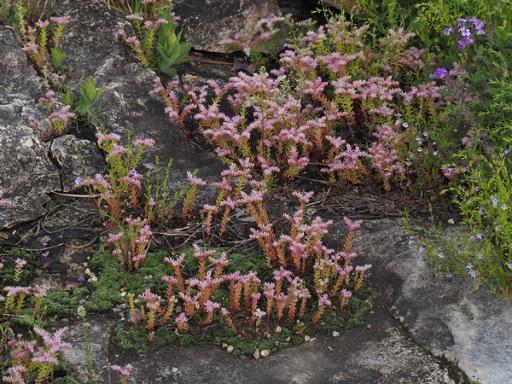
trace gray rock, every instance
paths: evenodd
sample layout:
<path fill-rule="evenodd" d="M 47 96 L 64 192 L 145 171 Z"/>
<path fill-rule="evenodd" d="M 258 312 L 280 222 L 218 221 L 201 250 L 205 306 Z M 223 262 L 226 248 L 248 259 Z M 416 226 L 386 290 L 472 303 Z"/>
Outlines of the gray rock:
<path fill-rule="evenodd" d="M 154 83 L 157 78 L 156 74 L 139 64 L 124 43 L 116 39 L 116 32 L 120 26 L 129 27 L 126 21 L 95 2 L 66 0 L 59 3 L 56 13 L 71 15 L 71 22 L 66 28 L 61 43 L 62 48 L 70 62 L 72 68 L 68 73 L 68 79 L 75 87 L 80 80 L 92 74 L 99 86 L 105 89 L 100 104 L 101 114 L 108 131 L 118 133 L 126 139 L 130 133 L 134 138 L 147 137 L 154 139 L 156 143 L 155 149 L 148 151 L 144 161 L 150 169 L 155 156 L 159 156 L 164 165 L 168 160 L 174 159 L 173 175 L 179 180 L 184 178 L 186 172 L 198 168 L 198 175 L 207 179 L 216 177 L 220 173 L 221 165 L 214 155 L 191 144 L 181 135 L 176 124 L 170 121 L 164 112 L 164 107 L 159 96 L 154 90 Z"/>
<path fill-rule="evenodd" d="M 50 155 L 59 168 L 61 176 L 62 190 L 68 192 L 75 189 L 75 180 L 80 177 L 84 178 L 89 176 L 93 176 L 98 173 L 102 174 L 106 172 L 106 164 L 97 146 L 91 141 L 79 139 L 72 135 L 64 135 L 52 141 L 50 148 Z"/>
<path fill-rule="evenodd" d="M 12 31 L 4 27 L 0 27 L 0 91 L 0 189 L 11 202 L 9 207 L 0 208 L 0 228 L 31 220 L 38 217 L 44 213 L 44 204 L 49 201 L 48 193 L 60 189 L 60 184 L 58 171 L 47 156 L 47 152 L 44 146 L 28 125 L 29 118 L 33 117 L 39 120 L 45 116 L 36 108 L 36 102 L 43 92 L 43 87 L 40 79 L 26 57 Z"/>
<path fill-rule="evenodd" d="M 509 384 L 512 379 L 512 306 L 510 300 L 491 295 L 484 287 L 477 291 L 471 279 L 451 278 L 435 276 L 430 268 L 409 243 L 400 219 L 386 219 L 367 222 L 361 235 L 356 240 L 353 246 L 373 264 L 372 279 L 382 293 L 388 292 L 392 302 L 398 311 L 397 315 L 417 343 L 430 351 L 435 355 L 444 356 L 455 363 L 472 379 L 482 384 Z M 454 231 L 464 230 L 460 228 Z"/>
<path fill-rule="evenodd" d="M 250 41 L 258 32 L 257 22 L 261 19 L 272 14 L 278 15 L 280 11 L 276 0 L 175 0 L 175 14 L 181 18 L 180 26 L 182 27 L 184 39 L 192 44 L 195 49 L 212 52 L 227 53 L 239 50 L 225 44 L 224 40 L 233 39 L 244 43 Z"/>
<path fill-rule="evenodd" d="M 281 384 L 287 383 L 306 384 L 340 384 L 373 383 L 386 384 L 407 383 L 456 384 L 448 375 L 448 369 L 442 366 L 436 359 L 424 351 L 396 329 L 388 316 L 379 311 L 370 322 L 373 326 L 371 331 L 363 327 L 344 332 L 337 338 L 321 337 L 297 347 L 287 349 L 258 360 L 236 357 L 217 347 L 199 346 L 184 349 L 174 348 L 164 348 L 131 362 L 135 369 L 134 378 L 136 382 L 171 383 L 190 384 L 194 383 Z"/>
<path fill-rule="evenodd" d="M 85 382 L 88 377 L 88 358 L 86 354 L 86 349 L 88 345 L 90 349 L 90 359 L 93 365 L 92 374 L 95 382 L 107 382 L 109 376 L 107 367 L 109 366 L 108 353 L 108 347 L 113 321 L 99 317 L 99 318 L 87 321 L 88 337 L 84 334 L 84 328 L 80 322 L 70 327 L 64 339 L 71 344 L 71 348 L 63 351 L 61 355 L 61 361 L 68 366 L 70 373 L 74 376 Z"/>

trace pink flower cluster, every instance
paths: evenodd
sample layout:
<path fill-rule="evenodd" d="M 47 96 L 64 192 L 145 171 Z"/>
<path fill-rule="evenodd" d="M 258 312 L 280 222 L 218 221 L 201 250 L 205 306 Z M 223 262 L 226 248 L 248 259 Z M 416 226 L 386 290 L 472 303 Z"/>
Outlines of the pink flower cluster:
<path fill-rule="evenodd" d="M 4 192 L 2 191 L 0 191 L 0 207 L 6 207 L 10 205 L 11 204 L 10 200 L 3 198 L 2 199 Z"/>
<path fill-rule="evenodd" d="M 37 340 L 23 340 L 20 334 L 15 338 L 9 339 L 6 344 L 9 354 L 12 366 L 5 370 L 5 374 L 2 378 L 2 382 L 14 384 L 23 384 L 31 382 L 31 372 L 37 372 L 37 381 L 42 383 L 51 376 L 54 368 L 59 362 L 58 357 L 63 350 L 71 348 L 70 344 L 61 339 L 68 328 L 63 328 L 51 333 L 43 329 L 35 327 L 34 331 L 43 341 L 41 346 Z"/>
<path fill-rule="evenodd" d="M 133 219 L 128 217 L 125 219 L 126 225 L 125 227 L 121 227 L 119 232 L 110 233 L 108 237 L 108 244 L 111 250 L 113 256 L 118 257 L 122 268 L 130 271 L 138 268 L 139 266 L 144 260 L 146 256 L 147 248 L 153 235 L 150 227 L 146 221 L 139 218 Z"/>
<path fill-rule="evenodd" d="M 416 121 L 420 124 L 434 118 L 441 102 L 441 87 L 434 82 L 423 84 L 418 82 L 419 70 L 425 66 L 423 59 L 424 50 L 406 46 L 412 35 L 401 30 L 391 30 L 377 48 L 367 47 L 366 28 L 355 29 L 348 23 L 332 19 L 328 25 L 308 34 L 297 46 L 287 46 L 280 58 L 281 67 L 268 72 L 260 72 L 252 74 L 240 73 L 224 84 L 211 80 L 205 84 L 193 79 L 181 84 L 173 80 L 165 89 L 159 81 L 157 88 L 166 104 L 166 112 L 171 120 L 176 121 L 184 132 L 191 133 L 186 127 L 192 120 L 198 124 L 200 133 L 213 145 L 217 154 L 231 162 L 246 159 L 269 181 L 273 175 L 293 179 L 312 164 L 322 164 L 321 170 L 330 176 L 331 181 L 341 178 L 358 184 L 368 172 L 367 159 L 388 190 L 395 175 L 403 176 L 405 170 L 402 146 L 406 147 L 411 135 L 401 135 L 405 125 L 395 128 L 397 140 L 392 139 L 382 126 L 391 126 L 398 115 L 404 115 L 410 129 L 415 129 Z M 394 76 L 398 73 L 397 69 L 403 68 L 401 78 L 405 75 L 407 86 L 403 86 Z M 228 101 L 230 110 L 221 108 L 222 100 Z M 377 130 L 376 135 L 368 134 Z"/>
<path fill-rule="evenodd" d="M 305 208 L 314 193 L 294 192 L 300 206 L 294 214 L 284 216 L 290 224 L 289 233 L 277 236 L 274 228 L 262 203 L 263 197 L 261 192 L 253 190 L 250 194 L 242 191 L 237 203 L 221 205 L 232 209 L 236 206 L 245 205 L 257 223 L 257 228 L 253 228 L 251 237 L 258 241 L 273 271 L 271 280 L 263 282 L 255 272 L 242 273 L 238 271 L 227 273 L 229 260 L 224 253 L 217 257 L 217 251 L 204 249 L 197 244 L 193 244 L 193 255 L 183 254 L 176 258 L 165 258 L 164 262 L 173 268 L 173 276 L 166 275 L 161 278 L 166 287 L 164 299 L 147 289 L 139 298 L 150 313 L 139 310 L 130 300 L 131 319 L 137 323 L 144 322 L 148 332 L 148 341 L 152 340 L 155 328 L 173 320 L 178 332 L 185 333 L 194 325 L 210 325 L 216 318 L 236 333 L 241 325 L 252 325 L 257 333 L 266 318 L 268 323 L 272 320 L 294 322 L 298 319 L 315 324 L 320 321 L 326 308 L 336 306 L 335 311 L 342 315 L 352 296 L 352 292 L 360 289 L 370 265 L 354 266 L 353 262 L 357 255 L 352 249 L 352 242 L 355 231 L 361 229 L 362 221 L 344 219 L 348 234 L 342 250 L 337 251 L 326 246 L 323 240 L 333 222 L 317 217 L 308 222 L 305 217 Z M 233 167 L 224 172 L 224 180 L 219 185 L 220 191 L 229 194 L 232 190 L 230 185 L 233 177 L 240 177 L 240 173 Z M 224 307 L 214 299 L 216 290 L 223 288 L 229 293 L 229 305 Z M 192 271 L 189 261 L 185 270 L 184 265 L 187 256 L 194 259 Z"/>

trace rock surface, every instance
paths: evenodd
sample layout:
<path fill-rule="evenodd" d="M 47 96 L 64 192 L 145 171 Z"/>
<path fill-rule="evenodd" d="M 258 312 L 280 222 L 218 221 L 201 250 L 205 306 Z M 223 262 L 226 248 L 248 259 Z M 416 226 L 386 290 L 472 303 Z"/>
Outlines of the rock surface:
<path fill-rule="evenodd" d="M 139 357 L 129 356 L 117 356 L 113 350 L 107 354 L 108 345 L 91 335 L 93 342 L 93 360 L 97 367 L 109 360 L 112 364 L 122 364 L 130 363 L 135 367 L 130 379 L 135 383 L 195 384 L 199 383 L 212 384 L 222 383 L 251 384 L 279 384 L 283 383 L 310 384 L 367 384 L 371 383 L 388 384 L 457 384 L 450 376 L 448 367 L 414 343 L 396 327 L 395 321 L 380 308 L 368 318 L 368 325 L 341 332 L 338 337 L 324 336 L 313 339 L 300 346 L 287 349 L 258 360 L 236 357 L 217 347 L 205 345 L 185 348 L 165 347 Z M 74 366 L 74 372 L 84 372 L 86 363 L 78 347 L 74 346 L 72 351 L 64 355 L 65 362 Z M 93 322 L 92 331 L 96 335 L 110 335 L 111 320 L 103 319 L 103 323 Z M 79 327 L 75 327 L 69 340 L 81 342 Z"/>
<path fill-rule="evenodd" d="M 220 53 L 228 53 L 239 50 L 224 43 L 225 40 L 232 39 L 243 43 L 248 42 L 257 34 L 258 30 L 257 24 L 259 20 L 272 14 L 279 15 L 279 8 L 276 0 L 175 0 L 175 14 L 181 18 L 180 25 L 183 31 L 183 36 L 195 49 Z"/>
<path fill-rule="evenodd" d="M 76 189 L 75 180 L 80 177 L 84 178 L 89 176 L 93 176 L 98 173 L 102 174 L 106 172 L 106 164 L 99 150 L 95 144 L 87 140 L 79 139 L 72 135 L 64 135 L 53 140 L 50 147 L 50 153 L 52 158 L 59 168 L 61 179 L 62 189 L 65 193 Z"/>
<path fill-rule="evenodd" d="M 61 355 L 61 359 L 70 369 L 73 374 L 84 382 L 88 377 L 86 348 L 89 344 L 91 354 L 90 354 L 93 366 L 93 377 L 94 381 L 100 383 L 108 379 L 108 368 L 109 364 L 108 357 L 108 346 L 112 322 L 107 319 L 99 318 L 87 321 L 87 326 L 88 338 L 84 333 L 84 329 L 82 324 L 77 324 L 71 327 L 66 334 L 65 340 L 71 344 L 72 348 L 64 350 Z"/>
<path fill-rule="evenodd" d="M 491 295 L 484 287 L 477 291 L 469 279 L 451 278 L 433 275 L 432 270 L 418 254 L 406 236 L 400 219 L 387 219 L 367 222 L 364 227 L 363 233 L 355 242 L 354 246 L 374 267 L 372 271 L 374 283 L 383 294 L 387 293 L 399 319 L 417 343 L 438 356 L 443 356 L 456 363 L 472 380 L 476 380 L 481 384 L 507 384 L 512 382 L 512 308 L 510 300 Z"/>
<path fill-rule="evenodd" d="M 147 137 L 154 139 L 156 143 L 155 148 L 147 153 L 145 160 L 149 169 L 155 156 L 159 156 L 163 164 L 174 158 L 173 174 L 177 180 L 183 179 L 186 171 L 198 169 L 198 176 L 208 179 L 216 177 L 220 173 L 221 165 L 214 155 L 191 144 L 180 134 L 177 125 L 172 123 L 164 113 L 164 108 L 159 96 L 154 90 L 154 83 L 157 77 L 154 72 L 145 68 L 137 62 L 123 42 L 116 39 L 116 32 L 120 26 L 130 29 L 125 19 L 111 13 L 108 9 L 94 2 L 84 1 L 79 2 L 67 0 L 59 3 L 55 12 L 71 16 L 71 22 L 66 28 L 60 45 L 69 60 L 72 69 L 68 74 L 68 80 L 75 85 L 85 77 L 91 75 L 95 78 L 97 85 L 105 90 L 99 105 L 107 131 L 115 132 L 126 138 L 130 132 L 134 138 Z"/>
<path fill-rule="evenodd" d="M 30 117 L 40 119 L 44 117 L 36 107 L 36 103 L 43 90 L 42 82 L 27 59 L 12 31 L 0 26 L 0 177 L 0 189 L 11 202 L 9 207 L 0 208 L 0 228 L 31 220 L 38 217 L 44 213 L 44 204 L 49 201 L 48 193 L 60 189 L 59 173 L 48 157 L 46 149 L 36 136 L 31 128 L 27 124 Z"/>

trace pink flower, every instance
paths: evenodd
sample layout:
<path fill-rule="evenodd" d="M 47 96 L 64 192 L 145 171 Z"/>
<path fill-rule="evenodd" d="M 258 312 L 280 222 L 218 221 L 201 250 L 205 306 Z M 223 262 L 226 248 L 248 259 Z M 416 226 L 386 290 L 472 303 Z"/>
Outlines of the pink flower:
<path fill-rule="evenodd" d="M 49 25 L 50 22 L 47 20 L 44 21 L 40 20 L 36 22 L 36 26 L 42 29 L 46 29 Z"/>
<path fill-rule="evenodd" d="M 451 181 L 452 180 L 460 173 L 459 169 L 454 167 L 452 168 L 446 167 L 442 167 L 441 170 L 443 174 L 447 179 Z"/>
<path fill-rule="evenodd" d="M 343 220 L 345 224 L 351 232 L 358 230 L 361 228 L 363 221 L 364 220 L 359 220 L 353 221 L 348 218 L 349 217 L 344 217 Z"/>
<path fill-rule="evenodd" d="M 135 14 L 130 14 L 126 16 L 126 19 L 130 21 L 143 21 L 144 19 L 141 15 Z"/>
<path fill-rule="evenodd" d="M 125 378 L 128 378 L 131 374 L 134 368 L 131 364 L 126 364 L 126 365 L 122 367 L 118 365 L 112 365 L 111 368 L 113 371 Z"/>
<path fill-rule="evenodd" d="M 118 142 L 121 140 L 121 136 L 115 133 L 111 133 L 107 134 L 97 133 L 96 136 L 98 143 L 98 144 L 102 144 L 102 143 L 107 141 L 112 142 Z"/>
<path fill-rule="evenodd" d="M 160 19 L 152 20 L 146 20 L 144 23 L 144 27 L 147 29 L 154 29 L 158 28 L 161 24 L 167 24 L 167 20 L 162 18 L 158 18 Z"/>
<path fill-rule="evenodd" d="M 70 16 L 66 16 L 55 17 L 51 17 L 50 20 L 52 22 L 59 25 L 67 25 L 70 21 Z"/>
<path fill-rule="evenodd" d="M 298 151 L 296 147 L 294 146 L 290 152 L 290 154 L 288 158 L 288 164 L 291 166 L 296 166 L 300 169 L 302 169 L 306 167 L 309 163 L 309 158 L 307 157 L 299 157 Z"/>
<path fill-rule="evenodd" d="M 200 178 L 193 176 L 193 174 L 189 171 L 187 171 L 187 177 L 189 181 L 192 186 L 202 186 L 206 185 L 206 182 Z"/>
<path fill-rule="evenodd" d="M 367 265 L 359 266 L 358 266 L 355 268 L 356 272 L 363 273 L 364 273 L 369 270 L 372 266 L 371 264 L 365 264 Z"/>
<path fill-rule="evenodd" d="M 216 254 L 216 251 L 214 250 L 204 251 L 195 243 L 193 244 L 194 252 L 194 256 L 199 259 L 203 259 L 203 260 Z"/>
<path fill-rule="evenodd" d="M 219 308 L 220 308 L 220 304 L 219 303 L 208 300 L 205 304 L 205 310 L 210 313 L 214 311 Z"/>
<path fill-rule="evenodd" d="M 315 192 L 303 192 L 295 191 L 291 194 L 294 196 L 298 198 L 301 203 L 305 204 L 309 203 L 310 199 L 313 197 L 314 193 Z"/>
<path fill-rule="evenodd" d="M 167 285 L 172 286 L 176 284 L 177 283 L 177 279 L 174 277 L 165 275 L 161 277 L 161 281 L 165 283 Z"/>
<path fill-rule="evenodd" d="M 31 294 L 30 293 L 30 288 L 28 287 L 16 287 L 6 286 L 8 287 L 4 287 L 4 291 L 8 292 L 7 293 L 7 296 L 17 296 L 21 293 L 25 295 Z"/>
<path fill-rule="evenodd" d="M 37 54 L 39 48 L 37 44 L 32 43 L 28 43 L 21 49 L 25 52 L 28 53 Z"/>
<path fill-rule="evenodd" d="M 175 320 L 176 324 L 180 325 L 184 325 L 188 323 L 188 319 L 185 313 L 181 313 L 181 314 L 177 316 Z"/>
<path fill-rule="evenodd" d="M 34 332 L 42 338 L 45 345 L 51 353 L 56 353 L 65 349 L 71 348 L 71 344 L 62 341 L 63 334 L 67 331 L 67 327 L 62 328 L 58 330 L 52 334 L 40 328 L 34 327 Z"/>
<path fill-rule="evenodd" d="M 10 205 L 10 201 L 6 199 L 2 199 L 3 193 L 4 192 L 0 191 L 0 207 L 5 206 L 3 207 L 8 206 Z"/>
<path fill-rule="evenodd" d="M 318 302 L 319 306 L 331 306 L 331 302 L 327 294 L 324 294 L 319 297 L 319 301 Z"/>
<path fill-rule="evenodd" d="M 7 383 L 12 384 L 25 384 L 25 382 L 24 377 L 27 372 L 27 368 L 22 365 L 18 365 L 11 367 L 6 370 L 6 376 L 3 376 L 2 380 Z"/>
<path fill-rule="evenodd" d="M 51 352 L 42 350 L 38 350 L 33 356 L 31 360 L 32 360 L 33 363 L 45 365 L 47 364 L 54 365 L 58 364 L 58 360 L 57 358 L 53 356 Z"/>
<path fill-rule="evenodd" d="M 117 144 L 114 144 L 112 148 L 112 149 L 108 155 L 108 157 L 114 157 L 123 155 L 127 153 L 127 149 L 125 146 Z"/>
<path fill-rule="evenodd" d="M 50 289 L 51 288 L 47 285 L 45 284 L 42 284 L 38 285 L 34 285 L 32 289 L 33 292 L 35 297 L 45 297 Z"/>
<path fill-rule="evenodd" d="M 134 144 L 139 147 L 144 148 L 150 148 L 154 146 L 155 142 L 154 140 L 149 138 L 144 138 L 146 139 L 137 139 Z"/>
<path fill-rule="evenodd" d="M 22 269 L 27 263 L 27 261 L 23 259 L 19 258 L 18 257 L 15 261 L 15 265 L 16 269 Z"/>

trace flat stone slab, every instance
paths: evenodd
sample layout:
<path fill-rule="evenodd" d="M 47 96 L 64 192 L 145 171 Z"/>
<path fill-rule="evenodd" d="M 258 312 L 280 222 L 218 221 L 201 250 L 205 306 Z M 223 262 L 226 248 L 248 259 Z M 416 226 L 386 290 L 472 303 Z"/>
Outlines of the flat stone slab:
<path fill-rule="evenodd" d="M 237 40 L 243 44 L 248 42 L 255 37 L 259 30 L 258 21 L 272 14 L 279 15 L 280 10 L 276 0 L 175 0 L 175 14 L 181 18 L 180 23 L 184 39 L 192 44 L 194 49 L 219 53 L 230 53 L 241 49 L 226 44 L 225 40 Z"/>
<path fill-rule="evenodd" d="M 201 346 L 184 349 L 166 348 L 151 354 L 140 360 L 132 361 L 135 367 L 134 378 L 136 382 L 141 382 L 145 379 L 152 383 L 183 384 L 204 383 L 271 384 L 342 384 L 373 383 L 390 384 L 403 383 L 442 384 L 455 383 L 449 376 L 447 367 L 443 367 L 435 358 L 425 352 L 395 328 L 391 319 L 375 316 L 369 322 L 373 329 L 363 327 L 344 332 L 338 337 L 321 337 L 297 347 L 284 350 L 262 360 L 234 357 L 217 347 Z"/>
<path fill-rule="evenodd" d="M 279 384 L 283 383 L 306 384 L 368 384 L 372 383 L 387 384 L 458 384 L 450 376 L 449 367 L 417 345 L 396 326 L 396 321 L 380 307 L 368 317 L 366 325 L 340 332 L 338 337 L 323 335 L 296 347 L 286 349 L 259 360 L 245 357 L 236 357 L 216 346 L 202 345 L 187 348 L 167 347 L 139 356 L 118 354 L 104 342 L 111 333 L 112 320 L 101 318 L 91 320 L 92 359 L 95 365 L 101 369 L 108 362 L 121 365 L 130 363 L 135 367 L 129 383 L 204 384 L 230 383 L 237 384 Z M 72 372 L 82 375 L 86 368 L 83 352 L 84 342 L 80 325 L 74 325 L 67 340 L 74 342 L 72 350 L 63 355 L 64 362 L 71 366 Z M 98 376 L 107 381 L 107 372 L 103 369 Z"/>
<path fill-rule="evenodd" d="M 155 140 L 156 146 L 146 154 L 145 161 L 149 168 L 157 155 L 164 165 L 170 159 L 174 160 L 173 174 L 176 180 L 183 179 L 187 171 L 198 169 L 198 175 L 207 179 L 217 177 L 221 169 L 221 164 L 212 153 L 200 149 L 187 141 L 180 133 L 177 126 L 164 114 L 164 107 L 158 94 L 154 90 L 154 83 L 157 77 L 154 72 L 143 67 L 130 52 L 130 48 L 116 38 L 117 31 L 121 26 L 129 30 L 130 26 L 125 19 L 112 13 L 105 7 L 95 2 L 66 0 L 59 3 L 55 13 L 71 16 L 71 20 L 65 31 L 61 42 L 61 46 L 69 62 L 68 80 L 76 87 L 80 81 L 90 75 L 96 80 L 97 86 L 103 87 L 105 91 L 99 104 L 100 115 L 108 131 L 117 133 L 127 138 L 129 133 L 134 138 L 151 138 Z"/>
<path fill-rule="evenodd" d="M 87 321 L 87 326 L 88 338 L 85 334 L 83 325 L 79 324 L 69 327 L 68 331 L 64 339 L 71 344 L 71 348 L 63 351 L 61 355 L 61 361 L 67 364 L 74 375 L 84 382 L 88 376 L 86 348 L 88 345 L 90 349 L 90 356 L 93 367 L 93 377 L 95 381 L 99 383 L 109 379 L 108 368 L 109 364 L 108 357 L 108 346 L 112 322 L 109 319 L 100 318 Z"/>
<path fill-rule="evenodd" d="M 12 30 L 0 26 L 0 178 L 0 190 L 5 193 L 4 197 L 11 201 L 10 206 L 0 208 L 0 229 L 37 218 L 44 213 L 44 204 L 49 201 L 48 193 L 60 189 L 60 181 L 58 171 L 47 156 L 47 149 L 27 124 L 31 117 L 41 120 L 45 117 L 37 107 L 37 101 L 43 92 L 43 84 L 25 55 Z"/>
<path fill-rule="evenodd" d="M 104 159 L 95 143 L 90 141 L 78 138 L 72 135 L 64 135 L 52 141 L 49 151 L 53 160 L 58 166 L 61 176 L 62 190 L 66 192 L 72 191 L 76 188 L 75 179 L 80 178 L 92 177 L 96 174 L 103 174 L 108 170 Z"/>
<path fill-rule="evenodd" d="M 404 230 L 401 219 L 386 219 L 365 222 L 361 236 L 357 237 L 354 246 L 367 262 L 373 263 L 372 277 L 381 294 L 388 295 L 400 321 L 418 344 L 438 356 L 443 356 L 456 363 L 472 380 L 476 380 L 481 384 L 510 384 L 512 380 L 512 306 L 511 300 L 492 295 L 483 287 L 478 291 L 469 277 L 465 279 L 434 276 L 433 271 L 418 254 Z"/>

